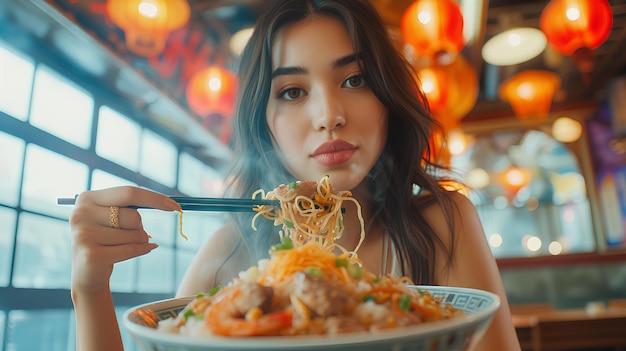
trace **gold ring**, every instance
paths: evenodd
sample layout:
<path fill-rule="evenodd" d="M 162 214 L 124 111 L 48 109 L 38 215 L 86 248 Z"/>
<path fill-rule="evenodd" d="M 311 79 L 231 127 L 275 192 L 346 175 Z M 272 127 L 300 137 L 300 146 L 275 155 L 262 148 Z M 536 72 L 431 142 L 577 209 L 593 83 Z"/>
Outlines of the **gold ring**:
<path fill-rule="evenodd" d="M 119 207 L 115 206 L 111 206 L 110 209 L 109 217 L 110 223 L 110 227 L 117 229 L 121 228 L 120 227 L 119 222 Z"/>

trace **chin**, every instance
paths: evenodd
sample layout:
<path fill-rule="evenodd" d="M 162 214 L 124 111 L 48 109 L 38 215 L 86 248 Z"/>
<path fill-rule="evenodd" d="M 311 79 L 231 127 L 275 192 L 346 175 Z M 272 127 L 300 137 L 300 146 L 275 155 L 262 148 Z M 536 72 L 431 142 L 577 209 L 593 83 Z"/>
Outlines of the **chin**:
<path fill-rule="evenodd" d="M 340 171 L 330 171 L 320 175 L 318 179 L 328 174 L 330 177 L 330 182 L 335 191 L 352 191 L 360 185 L 363 181 L 365 179 L 366 173 L 361 173 L 349 170 L 342 170 Z"/>
<path fill-rule="evenodd" d="M 352 191 L 363 183 L 368 173 L 365 167 L 350 164 L 350 165 L 330 169 L 318 168 L 319 167 L 305 169 L 305 167 L 301 167 L 299 171 L 291 171 L 295 178 L 302 181 L 318 181 L 324 176 L 329 175 L 331 184 L 335 191 Z"/>

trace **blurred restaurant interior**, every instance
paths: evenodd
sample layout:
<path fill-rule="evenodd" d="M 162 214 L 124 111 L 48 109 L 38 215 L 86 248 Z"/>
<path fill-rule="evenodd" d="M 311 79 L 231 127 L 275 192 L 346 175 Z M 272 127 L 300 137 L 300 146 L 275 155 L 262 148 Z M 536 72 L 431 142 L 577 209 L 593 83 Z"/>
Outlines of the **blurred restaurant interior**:
<path fill-rule="evenodd" d="M 466 193 L 478 209 L 491 250 L 497 259 L 524 350 L 617 349 L 626 347 L 626 312 L 626 56 L 626 0 L 439 0 L 437 8 L 446 14 L 436 37 L 419 37 L 424 0 L 371 0 L 380 12 L 397 46 L 415 67 L 435 117 L 447 128 L 449 141 L 447 150 L 439 150 L 443 160 L 452 165 L 468 186 Z M 0 351 L 75 350 L 72 303 L 69 295 L 71 242 L 68 219 L 72 207 L 56 205 L 56 198 L 71 196 L 85 190 L 129 184 L 142 186 L 165 194 L 210 197 L 221 197 L 224 172 L 229 160 L 229 118 L 233 112 L 235 65 L 241 46 L 258 16 L 274 0 L 1 0 L 0 5 L 0 263 Z M 139 303 L 171 297 L 197 247 L 225 220 L 221 214 L 186 213 L 184 228 L 189 240 L 180 239 L 177 215 L 142 211 L 146 228 L 161 247 L 149 255 L 117 264 L 110 284 L 120 313 Z M 133 21 L 143 15 L 123 12 L 143 5 L 150 17 L 159 15 L 158 6 L 173 6 L 163 28 L 135 26 Z M 556 332 L 543 325 L 560 320 L 555 311 L 568 311 L 567 324 L 556 324 Z M 622 309 L 611 318 L 590 320 L 591 316 Z M 124 334 L 126 350 L 137 349 L 128 335 Z"/>

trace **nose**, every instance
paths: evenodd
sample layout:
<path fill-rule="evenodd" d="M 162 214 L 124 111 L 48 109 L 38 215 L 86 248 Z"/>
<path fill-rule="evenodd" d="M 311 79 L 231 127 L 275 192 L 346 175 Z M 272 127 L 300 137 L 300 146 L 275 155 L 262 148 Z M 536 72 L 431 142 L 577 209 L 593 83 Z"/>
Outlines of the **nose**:
<path fill-rule="evenodd" d="M 342 102 L 340 97 L 330 92 L 320 92 L 317 99 L 314 99 L 313 104 L 313 125 L 316 130 L 329 130 L 329 131 L 345 126 L 346 120 Z"/>

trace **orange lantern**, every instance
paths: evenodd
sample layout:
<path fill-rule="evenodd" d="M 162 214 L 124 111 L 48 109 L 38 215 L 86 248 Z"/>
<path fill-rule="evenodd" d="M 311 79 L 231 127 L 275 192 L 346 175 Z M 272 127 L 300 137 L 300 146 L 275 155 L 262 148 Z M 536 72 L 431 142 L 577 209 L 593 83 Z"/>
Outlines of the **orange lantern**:
<path fill-rule="evenodd" d="M 572 55 L 576 49 L 584 47 L 592 49 L 596 48 L 606 41 L 610 33 L 612 26 L 613 18 L 611 6 L 607 0 L 551 0 L 543 10 L 540 17 L 540 28 L 545 34 L 549 43 L 555 47 L 558 51 L 565 55 Z"/>
<path fill-rule="evenodd" d="M 560 77 L 556 74 L 548 71 L 536 70 L 528 70 L 520 72 L 501 84 L 498 91 L 500 98 L 506 101 L 511 105 L 514 112 L 519 119 L 526 119 L 532 117 L 546 118 L 549 114 L 554 95 L 560 87 L 561 81 Z"/>
<path fill-rule="evenodd" d="M 459 5 L 452 0 L 417 0 L 410 5 L 405 11 L 402 16 L 400 25 L 403 39 L 405 43 L 409 44 L 414 48 L 417 55 L 421 57 L 432 58 L 437 54 L 442 52 L 453 54 L 459 53 L 465 44 L 463 34 L 463 18 Z"/>
<path fill-rule="evenodd" d="M 210 66 L 201 70 L 192 76 L 187 86 L 186 93 L 187 101 L 191 110 L 200 116 L 207 117 L 212 114 L 218 114 L 224 117 L 230 117 L 234 110 L 235 89 L 236 79 L 234 73 L 217 66 Z"/>
<path fill-rule="evenodd" d="M 532 178 L 532 173 L 527 169 L 515 166 L 511 166 L 503 172 L 498 175 L 500 183 L 509 195 L 513 196 L 516 195 L 519 190 L 527 186 L 531 182 Z"/>
<path fill-rule="evenodd" d="M 171 31 L 181 27 L 186 24 L 190 16 L 190 8 L 187 0 L 107 0 L 107 12 L 114 23 L 124 30 L 126 38 L 126 45 L 131 52 L 139 56 L 148 57 L 156 56 L 163 51 L 168 36 Z"/>
<path fill-rule="evenodd" d="M 435 163 L 446 166 L 450 166 L 452 156 L 449 150 L 448 145 L 448 134 L 442 130 L 436 129 L 431 132 L 429 142 L 430 152 L 429 157 L 432 162 Z"/>
<path fill-rule="evenodd" d="M 459 54 L 452 63 L 448 65 L 443 65 L 435 62 L 427 67 L 419 68 L 417 72 L 422 90 L 426 96 L 429 107 L 434 117 L 438 119 L 448 131 L 459 126 L 460 121 L 474 106 L 476 102 L 478 94 L 478 78 L 476 73 L 470 64 Z"/>
<path fill-rule="evenodd" d="M 235 74 L 228 70 L 217 66 L 209 66 L 199 71 L 193 75 L 188 84 L 186 90 L 186 96 L 188 104 L 191 110 L 198 115 L 204 118 L 206 127 L 213 131 L 218 136 L 222 142 L 227 143 L 230 137 L 230 125 L 225 121 L 232 116 L 235 106 L 235 100 L 236 78 Z"/>
<path fill-rule="evenodd" d="M 565 55 L 572 55 L 573 63 L 584 73 L 588 73 L 593 70 L 594 60 L 593 50 L 606 41 L 612 29 L 613 16 L 611 7 L 608 0 L 551 0 L 542 11 L 540 18 L 540 28 L 545 34 L 549 43 L 558 51 Z"/>

